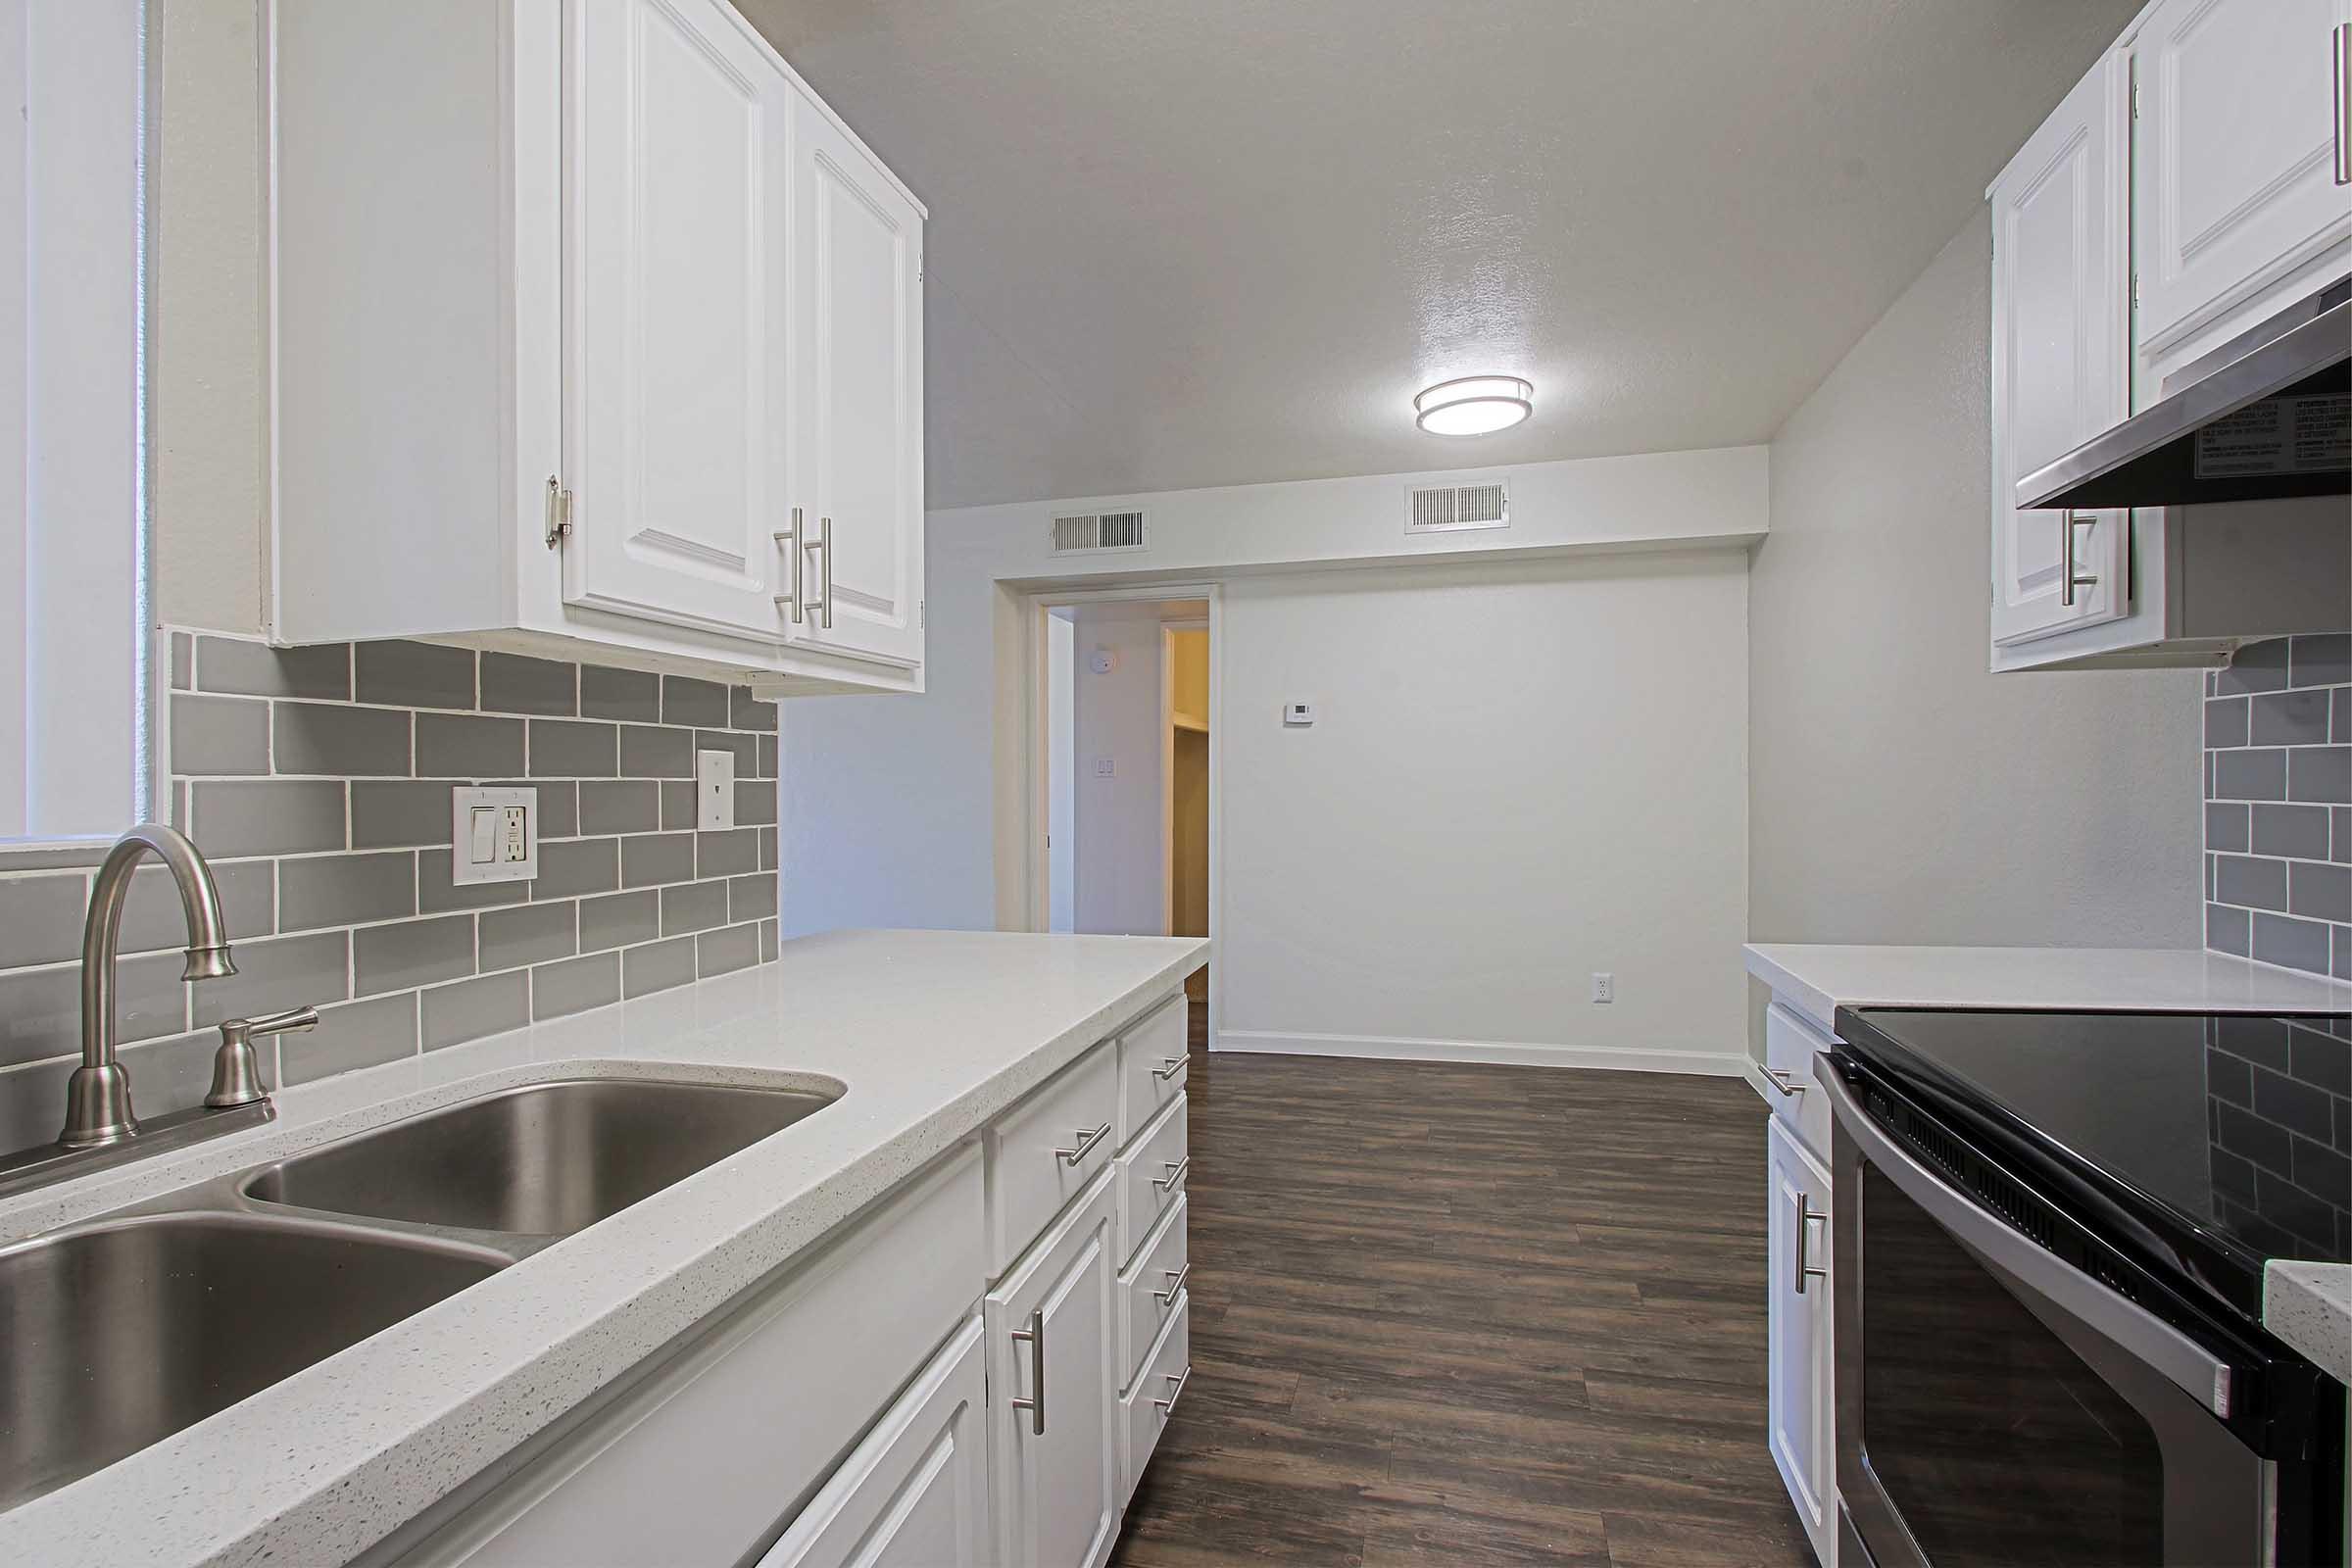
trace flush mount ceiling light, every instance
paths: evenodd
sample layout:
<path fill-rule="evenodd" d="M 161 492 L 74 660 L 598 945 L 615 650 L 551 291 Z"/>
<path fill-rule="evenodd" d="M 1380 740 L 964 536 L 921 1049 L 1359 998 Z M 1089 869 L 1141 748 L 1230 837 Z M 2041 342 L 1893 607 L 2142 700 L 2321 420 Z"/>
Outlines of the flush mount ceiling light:
<path fill-rule="evenodd" d="M 1472 376 L 1444 382 L 1422 391 L 1414 400 L 1417 426 L 1426 431 L 1443 435 L 1474 435 L 1494 432 L 1518 424 L 1532 414 L 1532 383 L 1513 376 Z"/>

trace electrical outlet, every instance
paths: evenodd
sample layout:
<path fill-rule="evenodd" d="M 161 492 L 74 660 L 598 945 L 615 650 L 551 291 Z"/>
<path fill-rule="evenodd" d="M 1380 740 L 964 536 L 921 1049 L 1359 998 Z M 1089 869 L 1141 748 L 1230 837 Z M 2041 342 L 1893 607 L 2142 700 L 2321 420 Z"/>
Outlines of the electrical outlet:
<path fill-rule="evenodd" d="M 491 788 L 454 787 L 452 793 L 452 885 L 534 880 L 538 867 L 538 812 L 536 788 Z"/>
<path fill-rule="evenodd" d="M 1115 776 L 1115 758 L 1102 757 L 1095 760 L 1094 771 L 1096 777 L 1106 778 Z"/>
<path fill-rule="evenodd" d="M 1614 1002 L 1614 983 L 1613 972 L 1597 971 L 1592 974 L 1592 1002 L 1595 1004 L 1609 1004 Z"/>

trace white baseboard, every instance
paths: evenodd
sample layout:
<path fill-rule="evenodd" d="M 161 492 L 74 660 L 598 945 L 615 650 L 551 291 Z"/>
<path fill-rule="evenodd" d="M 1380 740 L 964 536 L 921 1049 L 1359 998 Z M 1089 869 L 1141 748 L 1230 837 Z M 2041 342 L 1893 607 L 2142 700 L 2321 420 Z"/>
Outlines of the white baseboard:
<path fill-rule="evenodd" d="M 1234 1030 L 1229 1028 L 1217 1032 L 1212 1048 L 1220 1053 L 1292 1054 L 1444 1062 L 1466 1062 L 1693 1074 L 1759 1079 L 1747 1053 L 1599 1047 Z"/>

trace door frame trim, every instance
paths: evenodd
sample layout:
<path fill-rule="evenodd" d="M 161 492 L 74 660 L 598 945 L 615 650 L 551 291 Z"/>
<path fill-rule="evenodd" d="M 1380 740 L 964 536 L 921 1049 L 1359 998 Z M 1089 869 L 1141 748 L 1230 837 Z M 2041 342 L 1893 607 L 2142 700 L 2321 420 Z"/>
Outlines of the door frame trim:
<path fill-rule="evenodd" d="M 1052 611 L 1090 604 L 1204 600 L 1208 606 L 1210 728 L 1209 733 L 1208 915 L 1210 954 L 1207 1005 L 1207 1049 L 1216 1051 L 1222 1016 L 1223 984 L 1214 958 L 1224 924 L 1222 735 L 1224 640 L 1222 585 L 1214 580 L 1103 588 L 1044 590 L 1022 594 L 1020 601 L 1023 671 L 1021 740 L 1022 886 L 1019 902 L 1019 931 L 1049 932 L 1050 857 L 1046 842 L 1050 806 L 1046 619 Z M 1162 785 L 1171 743 L 1161 735 Z M 1162 718 L 1166 699 L 1163 657 Z M 1162 842 L 1163 881 L 1166 843 Z M 1197 616 L 1183 624 L 1200 624 Z"/>

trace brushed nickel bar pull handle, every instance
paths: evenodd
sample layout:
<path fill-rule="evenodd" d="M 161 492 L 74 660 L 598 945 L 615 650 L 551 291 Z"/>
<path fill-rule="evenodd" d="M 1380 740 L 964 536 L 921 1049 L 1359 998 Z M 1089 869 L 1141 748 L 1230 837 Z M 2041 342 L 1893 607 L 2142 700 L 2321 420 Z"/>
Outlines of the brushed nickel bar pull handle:
<path fill-rule="evenodd" d="M 2333 181 L 2338 186 L 2352 184 L 2352 24 L 2339 24 L 2332 31 L 2334 152 Z"/>
<path fill-rule="evenodd" d="M 1809 1086 L 1790 1082 L 1790 1075 L 1788 1069 L 1765 1067 L 1762 1072 L 1783 1097 L 1792 1098 L 1803 1095 Z"/>
<path fill-rule="evenodd" d="M 1189 1279 L 1190 1266 L 1189 1259 L 1180 1271 L 1163 1271 L 1163 1277 L 1170 1282 L 1165 1290 L 1152 1292 L 1153 1298 L 1163 1303 L 1169 1302 L 1183 1291 Z"/>
<path fill-rule="evenodd" d="M 803 546 L 805 550 L 814 550 L 821 555 L 821 596 L 812 608 L 820 629 L 831 630 L 833 623 L 833 558 L 831 548 L 831 520 L 829 516 L 819 516 L 819 538 Z"/>
<path fill-rule="evenodd" d="M 1074 1166 L 1084 1159 L 1111 1131 L 1112 1123 L 1106 1122 L 1090 1132 L 1081 1130 L 1077 1145 L 1074 1149 L 1057 1149 L 1054 1152 L 1064 1163 Z"/>
<path fill-rule="evenodd" d="M 780 608 L 788 609 L 792 622 L 797 625 L 803 623 L 805 612 L 803 551 L 801 545 L 803 530 L 803 509 L 795 506 L 791 511 L 792 525 L 789 530 L 775 532 L 772 536 L 777 545 L 785 550 L 789 563 L 789 590 L 787 594 L 776 596 L 775 603 Z"/>
<path fill-rule="evenodd" d="M 1152 1186 L 1172 1191 L 1184 1181 L 1189 1171 L 1189 1154 L 1179 1162 L 1165 1162 L 1162 1167 L 1167 1173 L 1164 1177 L 1152 1179 Z"/>
<path fill-rule="evenodd" d="M 1012 1340 L 1030 1345 L 1033 1351 L 1033 1397 L 1014 1396 L 1009 1401 L 1011 1408 L 1031 1410 L 1033 1435 L 1042 1437 L 1046 1431 L 1046 1332 L 1043 1306 L 1032 1311 L 1028 1330 L 1011 1331 L 1009 1336 Z"/>
<path fill-rule="evenodd" d="M 1163 1375 L 1173 1386 L 1167 1398 L 1152 1400 L 1153 1405 L 1162 1411 L 1164 1416 L 1171 1416 L 1176 1405 L 1189 1382 L 1192 1367 L 1189 1361 L 1181 1374 Z"/>
<path fill-rule="evenodd" d="M 1828 1278 L 1829 1268 L 1812 1265 L 1808 1259 L 1807 1236 L 1809 1224 L 1816 1221 L 1825 1221 L 1830 1217 L 1826 1214 L 1815 1214 L 1809 1208 L 1809 1194 L 1799 1192 L 1796 1196 L 1796 1205 L 1799 1221 L 1795 1235 L 1795 1271 L 1794 1288 L 1797 1295 L 1806 1294 L 1806 1279 L 1811 1278 Z"/>
<path fill-rule="evenodd" d="M 2071 608 L 2077 603 L 2077 588 L 2096 585 L 2100 581 L 2096 574 L 2082 573 L 2078 570 L 2075 541 L 2077 527 L 2095 526 L 2099 519 L 2095 514 L 2068 513 L 2065 518 L 2062 537 L 2061 585 L 2061 604 Z"/>
<path fill-rule="evenodd" d="M 1172 1078 L 1185 1067 L 1185 1059 L 1180 1057 L 1162 1058 L 1161 1065 L 1152 1069 L 1152 1077 L 1164 1081 Z"/>

